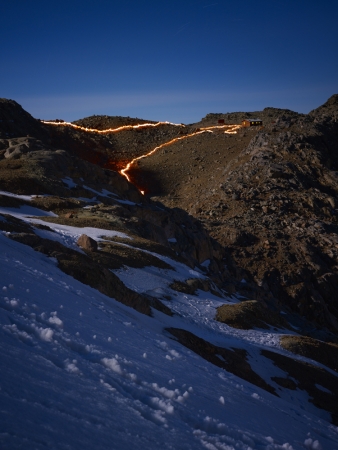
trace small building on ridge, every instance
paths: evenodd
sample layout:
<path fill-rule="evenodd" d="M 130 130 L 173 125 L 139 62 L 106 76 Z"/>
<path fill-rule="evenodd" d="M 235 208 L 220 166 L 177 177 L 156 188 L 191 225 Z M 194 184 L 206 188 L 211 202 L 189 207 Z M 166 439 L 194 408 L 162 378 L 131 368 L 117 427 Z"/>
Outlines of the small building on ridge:
<path fill-rule="evenodd" d="M 245 127 L 257 126 L 261 126 L 263 125 L 263 121 L 260 119 L 244 119 L 242 122 L 242 126 Z"/>

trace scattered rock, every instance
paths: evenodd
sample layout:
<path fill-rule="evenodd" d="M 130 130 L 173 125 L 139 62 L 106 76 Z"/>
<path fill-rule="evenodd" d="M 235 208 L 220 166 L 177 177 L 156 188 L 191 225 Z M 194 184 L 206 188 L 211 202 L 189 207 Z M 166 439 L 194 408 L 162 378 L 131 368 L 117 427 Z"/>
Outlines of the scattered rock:
<path fill-rule="evenodd" d="M 84 249 L 84 250 L 92 252 L 97 250 L 98 246 L 97 247 L 97 242 L 93 239 L 85 234 L 82 234 L 77 241 L 77 245 Z"/>
<path fill-rule="evenodd" d="M 338 345 L 336 344 L 323 342 L 309 337 L 303 336 L 283 335 L 285 336 L 281 336 L 280 341 L 282 347 L 296 354 L 307 357 L 321 363 L 326 366 L 337 372 L 338 372 Z"/>
<path fill-rule="evenodd" d="M 215 319 L 218 321 L 239 329 L 250 329 L 257 328 L 268 329 L 271 327 L 285 328 L 290 329 L 289 325 L 281 315 L 276 312 L 271 311 L 267 306 L 262 303 L 255 300 L 249 300 L 234 304 L 225 304 L 217 308 L 217 311 Z"/>
<path fill-rule="evenodd" d="M 30 246 L 35 250 L 57 259 L 60 270 L 73 277 L 81 282 L 90 286 L 102 293 L 134 309 L 143 314 L 151 316 L 152 314 L 151 308 L 154 308 L 168 315 L 172 315 L 171 310 L 157 299 L 150 296 L 141 295 L 126 287 L 123 283 L 110 269 L 115 268 L 114 263 L 114 257 L 110 265 L 109 257 L 101 254 L 100 258 L 104 259 L 102 263 L 93 259 L 90 254 L 84 254 L 64 246 L 58 242 L 42 238 L 31 232 L 24 232 L 11 234 L 9 237 L 14 240 Z"/>
<path fill-rule="evenodd" d="M 234 348 L 229 349 L 216 346 L 195 335 L 192 333 L 182 329 L 174 328 L 167 328 L 166 331 L 176 338 L 181 344 L 193 351 L 205 359 L 218 367 L 222 368 L 251 383 L 264 389 L 272 394 L 277 395 L 275 389 L 267 383 L 255 372 L 253 370 L 247 360 L 247 353 L 244 349 Z"/>
<path fill-rule="evenodd" d="M 293 390 L 294 385 L 289 383 L 290 377 L 297 384 L 297 388 L 306 391 L 310 396 L 309 401 L 317 407 L 325 410 L 331 413 L 332 423 L 338 426 L 338 390 L 337 377 L 325 370 L 317 366 L 298 360 L 293 359 L 278 353 L 273 352 L 266 350 L 262 350 L 261 355 L 273 361 L 276 366 L 287 373 L 287 377 L 283 380 L 284 385 L 289 384 Z M 279 377 L 279 385 L 283 385 Z M 274 378 L 276 382 L 278 381 Z"/>
<path fill-rule="evenodd" d="M 207 291 L 212 292 L 215 296 L 220 296 L 220 293 L 216 289 L 212 287 L 210 281 L 207 279 L 193 278 L 195 279 L 189 279 L 184 282 L 180 281 L 175 281 L 170 284 L 170 288 L 179 292 L 183 292 L 191 295 L 195 295 L 197 290 L 201 290 L 207 292 Z"/>

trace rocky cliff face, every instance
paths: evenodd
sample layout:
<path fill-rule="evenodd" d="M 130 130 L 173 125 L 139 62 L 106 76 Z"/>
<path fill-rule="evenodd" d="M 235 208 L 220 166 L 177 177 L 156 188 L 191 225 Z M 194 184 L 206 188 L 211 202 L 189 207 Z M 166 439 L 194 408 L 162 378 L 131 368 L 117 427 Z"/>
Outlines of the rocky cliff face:
<path fill-rule="evenodd" d="M 316 326 L 326 327 L 336 334 L 338 330 L 338 311 L 334 293 L 338 287 L 338 247 L 337 204 L 338 186 L 337 182 L 338 156 L 338 123 L 334 120 L 338 110 L 338 96 L 333 96 L 326 104 L 307 115 L 281 116 L 273 123 L 268 123 L 239 155 L 237 160 L 228 164 L 223 173 L 222 191 L 227 204 L 237 204 L 237 214 L 220 214 L 223 225 L 218 235 L 220 241 L 227 246 L 236 263 L 247 270 L 276 304 L 287 305 L 291 310 L 308 319 Z M 215 217 L 220 215 L 216 208 Z"/>
<path fill-rule="evenodd" d="M 226 136 L 217 133 L 199 136 L 167 150 L 141 162 L 138 170 L 150 173 L 156 169 L 157 177 L 163 181 L 162 191 L 157 194 L 159 199 L 168 205 L 183 208 L 202 221 L 209 232 L 224 248 L 225 254 L 222 267 L 223 287 L 229 292 L 240 292 L 247 298 L 264 300 L 272 309 L 283 309 L 292 323 L 303 333 L 325 339 L 336 339 L 338 312 L 334 293 L 337 288 L 337 265 L 338 149 L 337 95 L 334 95 L 322 106 L 307 115 L 269 107 L 258 113 L 208 114 L 197 126 L 217 124 L 219 118 L 239 123 L 244 117 L 258 117 L 263 119 L 263 128 L 242 129 L 236 135 Z M 171 181 L 175 179 L 179 181 L 176 185 Z"/>

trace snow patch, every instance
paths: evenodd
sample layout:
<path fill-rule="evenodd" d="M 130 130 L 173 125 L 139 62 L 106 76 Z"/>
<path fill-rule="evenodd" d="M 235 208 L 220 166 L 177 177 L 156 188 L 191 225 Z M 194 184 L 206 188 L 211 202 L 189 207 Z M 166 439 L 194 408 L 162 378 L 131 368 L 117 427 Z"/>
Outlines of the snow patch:
<path fill-rule="evenodd" d="M 36 332 L 42 341 L 51 342 L 53 338 L 54 332 L 52 329 L 48 328 L 43 328 L 35 327 Z"/>
<path fill-rule="evenodd" d="M 78 185 L 71 179 L 73 178 L 67 177 L 64 178 L 60 180 L 65 183 L 69 189 L 76 187 Z"/>
<path fill-rule="evenodd" d="M 124 373 L 120 365 L 116 359 L 114 358 L 104 358 L 101 360 L 104 365 L 105 366 L 114 372 L 120 375 L 123 375 Z"/>
<path fill-rule="evenodd" d="M 22 205 L 18 208 L 8 207 L 0 207 L 0 214 L 6 214 L 11 215 L 14 217 L 21 218 L 33 216 L 37 217 L 40 216 L 58 217 L 57 215 L 52 212 L 48 212 L 28 205 Z"/>

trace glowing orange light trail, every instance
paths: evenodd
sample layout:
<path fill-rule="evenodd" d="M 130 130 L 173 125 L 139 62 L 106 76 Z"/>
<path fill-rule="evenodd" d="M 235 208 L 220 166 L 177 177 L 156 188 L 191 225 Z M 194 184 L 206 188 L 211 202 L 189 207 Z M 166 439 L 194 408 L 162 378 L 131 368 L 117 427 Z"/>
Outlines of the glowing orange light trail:
<path fill-rule="evenodd" d="M 135 162 L 139 160 L 150 156 L 160 149 L 173 144 L 178 141 L 182 140 L 201 134 L 208 132 L 213 133 L 213 130 L 218 129 L 224 129 L 224 134 L 236 134 L 241 125 L 220 125 L 216 126 L 212 126 L 200 128 L 195 132 L 184 136 L 178 137 L 156 147 L 148 153 L 135 158 L 128 163 L 125 168 L 118 172 L 122 175 L 130 182 L 131 182 L 130 178 L 127 173 Z M 163 125 L 169 125 L 181 127 L 187 127 L 183 124 L 178 124 L 166 121 L 164 122 L 148 123 L 133 125 L 127 125 L 115 128 L 116 129 L 111 128 L 103 130 L 88 128 L 84 127 L 68 122 L 41 121 L 42 123 L 57 126 L 69 126 L 82 131 L 103 134 L 114 133 L 126 130 L 139 129 L 153 127 L 157 127 Z M 144 191 L 139 191 L 143 194 L 144 194 Z"/>
<path fill-rule="evenodd" d="M 145 154 L 135 158 L 128 163 L 125 168 L 118 172 L 125 177 L 129 182 L 131 182 L 130 178 L 127 173 L 130 169 L 133 164 L 137 161 L 150 156 L 160 149 L 173 144 L 178 141 L 182 140 L 201 134 L 208 132 L 213 133 L 212 129 L 217 128 L 232 128 L 228 130 L 225 130 L 224 133 L 232 134 L 236 134 L 238 129 L 241 128 L 241 125 L 226 125 L 222 126 L 217 126 L 207 127 L 203 128 L 196 132 L 183 136 L 175 138 L 167 142 L 156 147 L 152 150 Z M 144 194 L 144 191 L 139 191 L 143 194 Z"/>
<path fill-rule="evenodd" d="M 207 132 L 207 130 L 203 130 L 198 132 L 197 132 L 187 135 L 181 137 L 175 138 L 167 142 L 156 147 L 148 153 L 135 158 L 128 163 L 125 168 L 120 171 L 121 174 L 126 177 L 130 183 L 130 179 L 127 173 L 130 168 L 135 162 L 139 160 L 150 156 L 156 152 L 158 150 L 162 148 L 170 145 L 180 140 L 181 140 L 200 134 Z"/>
<path fill-rule="evenodd" d="M 61 122 L 45 121 L 41 121 L 42 123 L 50 125 L 59 126 L 69 126 L 82 131 L 89 132 L 94 132 L 99 134 L 103 134 L 114 133 L 127 130 L 147 128 L 152 127 L 156 127 L 164 125 L 169 125 L 181 127 L 185 127 L 185 124 L 180 124 L 172 123 L 167 121 L 163 122 L 152 123 L 148 123 L 133 125 L 127 125 L 115 128 L 111 128 L 103 130 L 94 129 L 90 128 L 83 127 L 69 122 Z"/>
<path fill-rule="evenodd" d="M 200 128 L 202 130 L 207 130 L 220 129 L 231 128 L 231 131 L 229 130 L 231 132 L 237 130 L 243 126 L 241 125 L 234 124 L 230 125 L 224 125 L 212 126 Z M 227 132 L 226 130 L 225 132 Z"/>

